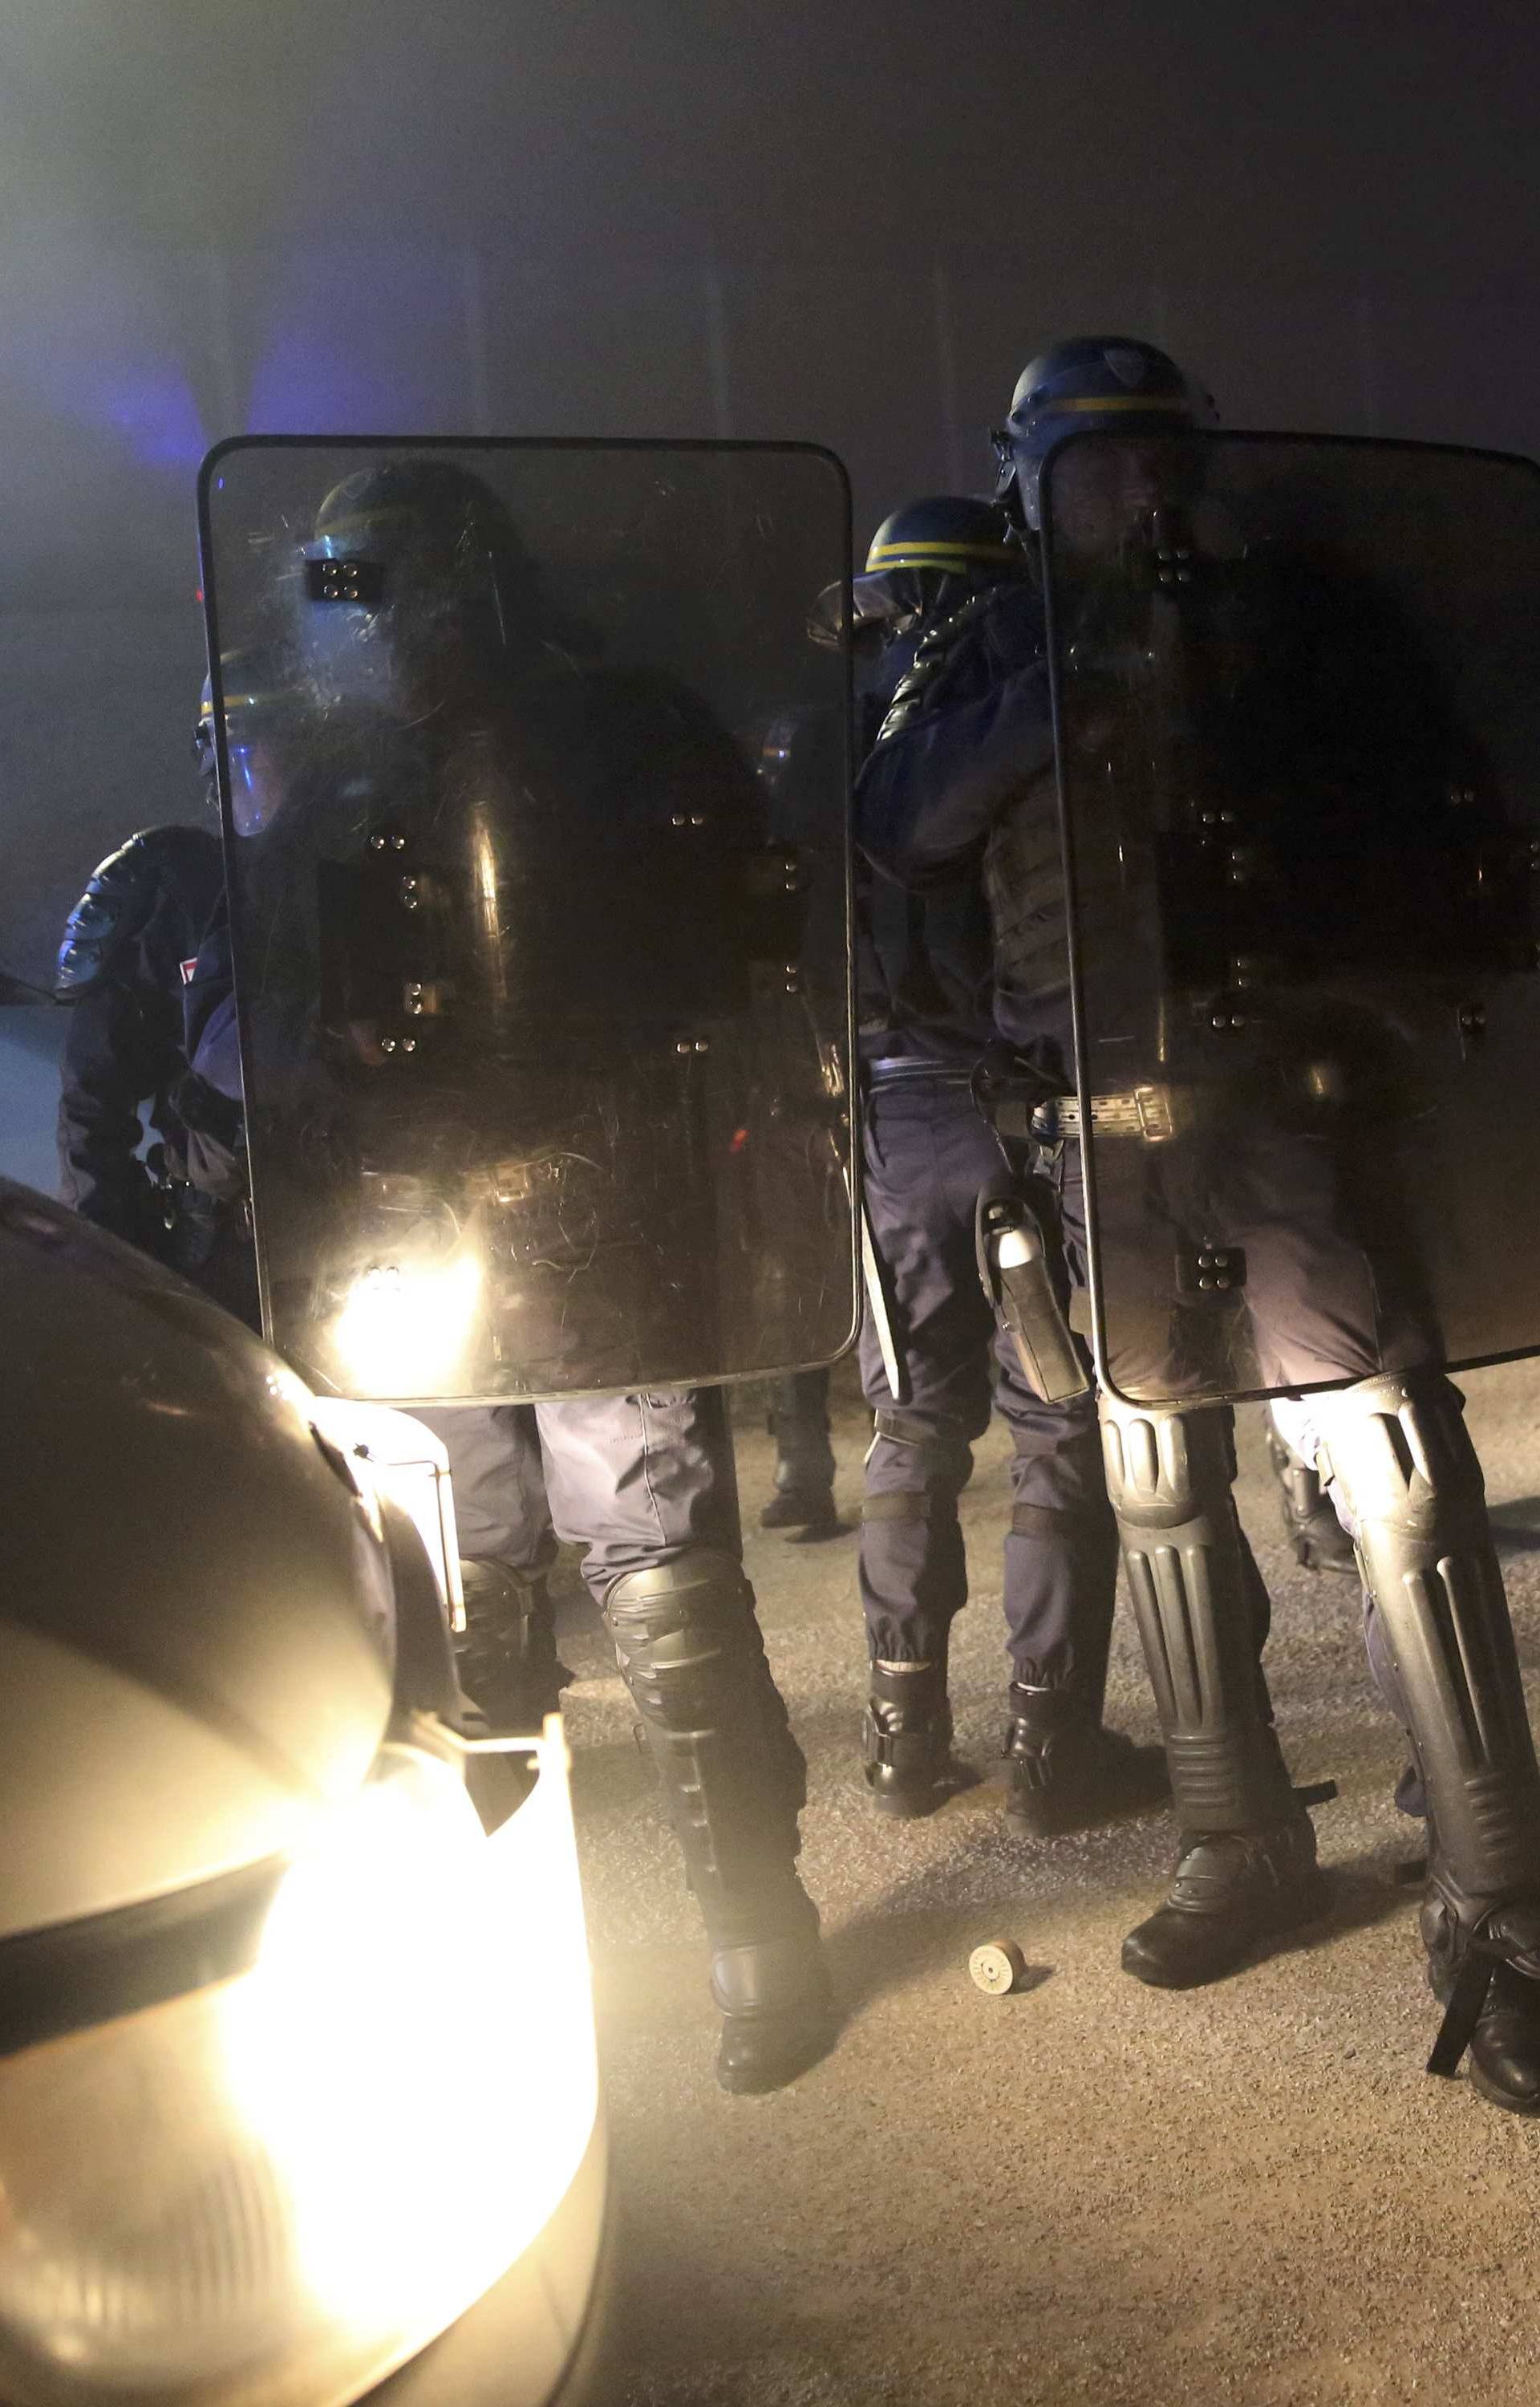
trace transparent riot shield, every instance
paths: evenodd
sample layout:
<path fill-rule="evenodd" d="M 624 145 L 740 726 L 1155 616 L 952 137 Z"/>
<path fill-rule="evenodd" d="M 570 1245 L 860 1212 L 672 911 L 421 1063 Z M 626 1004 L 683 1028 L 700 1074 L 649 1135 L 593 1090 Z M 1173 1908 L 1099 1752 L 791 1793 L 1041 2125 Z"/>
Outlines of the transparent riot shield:
<path fill-rule="evenodd" d="M 806 636 L 811 599 L 848 570 L 848 491 L 838 462 L 809 447 L 255 439 L 224 445 L 204 466 L 200 507 L 259 1275 L 268 1337 L 318 1388 L 389 1402 L 505 1401 L 759 1375 L 833 1358 L 851 1339 L 855 1309 L 850 1066 L 847 663 Z M 789 717 L 823 731 L 788 777 L 762 774 L 764 728 Z"/>
<path fill-rule="evenodd" d="M 1428 1362 L 1455 1368 L 1540 1349 L 1540 470 L 1523 460 L 1406 444 L 1223 434 L 1143 440 L 1085 434 L 1054 453 L 1043 479 L 1043 521 L 1061 805 L 1070 896 L 1078 1069 L 1098 1362 L 1109 1384 L 1136 1402 L 1298 1391 Z"/>

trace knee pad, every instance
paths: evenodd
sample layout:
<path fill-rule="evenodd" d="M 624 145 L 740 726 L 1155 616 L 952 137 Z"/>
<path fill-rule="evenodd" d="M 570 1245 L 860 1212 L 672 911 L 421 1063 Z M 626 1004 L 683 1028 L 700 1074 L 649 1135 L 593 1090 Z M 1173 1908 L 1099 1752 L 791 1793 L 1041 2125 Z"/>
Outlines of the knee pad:
<path fill-rule="evenodd" d="M 1233 1417 L 1227 1410 L 1182 1410 L 1128 1403 L 1104 1395 L 1100 1406 L 1108 1494 L 1117 1518 L 1124 1527 L 1152 1531 L 1181 1526 L 1208 1510 L 1230 1510 L 1232 1487 L 1236 1473 Z"/>
<path fill-rule="evenodd" d="M 622 1574 L 612 1582 L 605 1595 L 602 1614 L 629 1685 L 655 1692 L 658 1711 L 686 1728 L 699 1700 L 713 1691 L 729 1667 L 764 1659 L 751 1588 L 740 1563 L 732 1556 L 714 1548 L 694 1546 L 667 1563 Z"/>
<path fill-rule="evenodd" d="M 769 1875 L 788 1872 L 797 1851 L 796 1817 L 806 1799 L 806 1767 L 764 1653 L 750 1586 L 737 1559 L 718 1549 L 694 1546 L 671 1561 L 618 1576 L 607 1590 L 602 1613 L 682 1839 L 690 1882 L 706 1906 Z"/>

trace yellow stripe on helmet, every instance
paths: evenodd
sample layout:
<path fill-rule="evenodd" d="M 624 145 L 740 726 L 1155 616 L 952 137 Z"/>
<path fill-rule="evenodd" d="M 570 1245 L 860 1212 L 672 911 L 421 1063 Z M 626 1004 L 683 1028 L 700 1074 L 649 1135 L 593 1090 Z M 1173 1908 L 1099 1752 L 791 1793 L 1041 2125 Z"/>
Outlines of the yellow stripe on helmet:
<path fill-rule="evenodd" d="M 910 564 L 932 565 L 947 559 L 996 561 L 1015 559 L 1018 555 L 1015 547 L 1005 543 L 992 544 L 933 540 L 897 543 L 873 548 L 868 556 L 867 574 L 885 566 Z"/>
<path fill-rule="evenodd" d="M 1192 419 L 1194 415 L 1193 403 L 1183 398 L 1164 396 L 1120 395 L 1096 398 L 1083 397 L 1049 398 L 1027 406 L 1033 416 L 1051 410 L 1098 414 L 1118 412 L 1162 413 Z"/>

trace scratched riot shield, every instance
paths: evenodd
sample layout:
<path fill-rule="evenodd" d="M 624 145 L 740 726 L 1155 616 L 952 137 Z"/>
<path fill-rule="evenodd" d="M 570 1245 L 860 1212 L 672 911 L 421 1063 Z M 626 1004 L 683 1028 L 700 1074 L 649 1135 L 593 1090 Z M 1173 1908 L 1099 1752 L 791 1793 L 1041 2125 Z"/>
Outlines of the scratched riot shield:
<path fill-rule="evenodd" d="M 1065 1121 L 1083 1141 L 1096 1350 L 1107 1383 L 1132 1401 L 1215 1400 L 1328 1386 L 1424 1363 L 1454 1367 L 1540 1351 L 1540 471 L 1525 460 L 1408 444 L 1224 434 L 1137 439 L 1085 434 L 1055 451 L 1043 480 L 1044 550 L 1076 1008 L 1078 1099 Z"/>
<path fill-rule="evenodd" d="M 255 440 L 226 444 L 205 464 L 200 506 L 259 1274 L 268 1337 L 319 1389 L 395 1402 L 504 1401 L 722 1380 L 830 1360 L 855 1326 L 845 662 L 806 637 L 808 597 L 848 572 L 848 493 L 839 463 L 810 447 Z M 795 794 L 772 796 L 756 767 L 760 730 L 775 715 L 814 713 L 835 739 L 809 751 Z"/>

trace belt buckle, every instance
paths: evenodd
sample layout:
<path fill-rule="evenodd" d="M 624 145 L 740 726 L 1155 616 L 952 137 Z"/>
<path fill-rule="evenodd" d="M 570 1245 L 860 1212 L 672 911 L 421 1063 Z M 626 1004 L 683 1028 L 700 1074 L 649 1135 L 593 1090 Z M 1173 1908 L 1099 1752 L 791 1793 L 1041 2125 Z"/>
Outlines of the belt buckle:
<path fill-rule="evenodd" d="M 1175 1134 L 1175 1119 L 1170 1088 L 1149 1084 L 1136 1089 L 1132 1099 L 1136 1110 L 1139 1132 L 1146 1142 L 1155 1144 L 1169 1141 Z"/>

